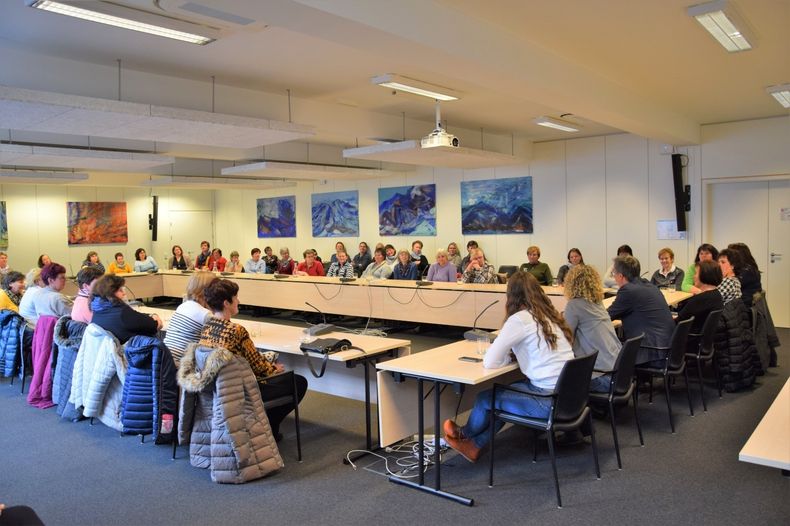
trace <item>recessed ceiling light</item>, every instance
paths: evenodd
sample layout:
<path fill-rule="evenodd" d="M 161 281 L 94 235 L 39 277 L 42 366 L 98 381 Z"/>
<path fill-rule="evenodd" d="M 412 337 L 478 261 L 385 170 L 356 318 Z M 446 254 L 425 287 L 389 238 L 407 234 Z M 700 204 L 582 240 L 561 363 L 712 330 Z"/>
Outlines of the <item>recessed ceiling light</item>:
<path fill-rule="evenodd" d="M 568 132 L 577 132 L 581 129 L 580 125 L 566 120 L 545 116 L 541 116 L 532 120 L 533 123 L 538 125 L 555 129 Z"/>
<path fill-rule="evenodd" d="M 787 84 L 777 85 L 766 88 L 766 92 L 767 92 L 772 96 L 785 108 L 790 108 L 790 83 Z"/>
<path fill-rule="evenodd" d="M 418 95 L 427 97 L 435 100 L 446 101 L 458 100 L 460 94 L 451 89 L 395 74 L 386 74 L 371 78 L 371 83 L 385 87 Z"/>
<path fill-rule="evenodd" d="M 725 0 L 716 0 L 711 2 L 695 5 L 687 8 L 687 14 L 691 16 L 711 34 L 728 52 L 737 52 L 750 50 L 754 46 L 746 34 L 747 24 L 737 12 L 732 4 Z"/>

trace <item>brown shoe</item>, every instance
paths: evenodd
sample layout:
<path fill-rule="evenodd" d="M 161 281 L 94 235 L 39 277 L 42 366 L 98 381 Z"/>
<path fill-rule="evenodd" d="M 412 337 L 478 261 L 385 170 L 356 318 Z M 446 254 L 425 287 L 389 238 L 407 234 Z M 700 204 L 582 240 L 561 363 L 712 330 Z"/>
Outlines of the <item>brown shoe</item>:
<path fill-rule="evenodd" d="M 462 438 L 462 434 L 461 429 L 452 419 L 446 419 L 443 424 L 443 429 L 446 437 L 455 438 Z"/>
<path fill-rule="evenodd" d="M 477 447 L 471 439 L 452 438 L 448 435 L 445 439 L 450 447 L 459 453 L 471 463 L 475 463 L 478 459 L 481 453 L 481 448 Z"/>

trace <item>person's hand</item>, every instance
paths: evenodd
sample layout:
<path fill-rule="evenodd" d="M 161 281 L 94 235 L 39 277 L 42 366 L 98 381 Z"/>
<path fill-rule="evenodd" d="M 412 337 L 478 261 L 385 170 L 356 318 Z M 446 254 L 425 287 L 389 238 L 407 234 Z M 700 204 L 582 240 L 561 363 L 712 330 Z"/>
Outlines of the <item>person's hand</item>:
<path fill-rule="evenodd" d="M 157 329 L 159 330 L 162 328 L 163 324 L 161 319 L 158 315 L 154 313 L 155 314 L 151 314 L 151 316 L 157 323 Z"/>
<path fill-rule="evenodd" d="M 0 504 L 0 515 L 2 515 L 2 512 L 5 508 L 6 507 L 5 504 Z"/>
<path fill-rule="evenodd" d="M 275 363 L 274 365 L 276 373 L 279 373 L 277 374 L 284 372 L 285 368 L 284 364 L 280 363 Z"/>

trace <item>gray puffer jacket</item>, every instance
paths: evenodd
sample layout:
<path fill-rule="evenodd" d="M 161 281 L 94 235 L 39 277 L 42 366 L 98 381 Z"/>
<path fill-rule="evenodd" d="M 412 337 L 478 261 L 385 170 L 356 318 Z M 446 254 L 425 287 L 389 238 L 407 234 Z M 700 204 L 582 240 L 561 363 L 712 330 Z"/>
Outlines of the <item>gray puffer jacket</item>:
<path fill-rule="evenodd" d="M 210 468 L 212 480 L 219 483 L 242 483 L 260 478 L 284 466 L 266 415 L 255 376 L 246 361 L 225 349 L 218 349 L 191 344 L 182 358 L 178 373 L 178 382 L 182 389 L 182 400 L 179 411 L 178 438 L 180 444 L 190 443 L 190 460 L 193 467 Z"/>

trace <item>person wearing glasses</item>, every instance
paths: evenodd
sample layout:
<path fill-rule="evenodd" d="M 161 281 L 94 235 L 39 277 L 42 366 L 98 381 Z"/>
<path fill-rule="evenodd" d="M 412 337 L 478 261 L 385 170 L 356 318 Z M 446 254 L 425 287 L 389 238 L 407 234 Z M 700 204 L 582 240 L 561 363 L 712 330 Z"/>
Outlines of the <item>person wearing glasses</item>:
<path fill-rule="evenodd" d="M 483 250 L 478 248 L 473 248 L 470 252 L 470 260 L 463 272 L 462 279 L 463 283 L 496 284 L 498 280 L 494 267 L 486 262 Z"/>

